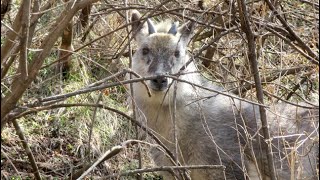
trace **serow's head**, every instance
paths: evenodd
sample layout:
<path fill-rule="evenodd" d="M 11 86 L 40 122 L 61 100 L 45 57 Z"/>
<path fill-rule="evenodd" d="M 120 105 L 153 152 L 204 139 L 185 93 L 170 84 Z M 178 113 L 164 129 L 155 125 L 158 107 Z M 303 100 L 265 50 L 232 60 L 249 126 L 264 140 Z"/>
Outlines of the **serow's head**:
<path fill-rule="evenodd" d="M 137 43 L 138 48 L 134 55 L 132 66 L 133 70 L 143 76 L 157 76 L 154 79 L 147 81 L 148 86 L 154 91 L 166 91 L 169 85 L 172 81 L 172 79 L 162 76 L 168 74 L 174 74 L 179 72 L 179 71 L 189 59 L 187 52 L 187 46 L 189 42 L 195 25 L 193 22 L 189 22 L 178 28 L 178 23 L 163 22 L 156 25 L 149 19 L 145 20 L 141 19 L 141 15 L 137 11 L 133 11 L 131 16 L 132 28 L 132 32 Z"/>

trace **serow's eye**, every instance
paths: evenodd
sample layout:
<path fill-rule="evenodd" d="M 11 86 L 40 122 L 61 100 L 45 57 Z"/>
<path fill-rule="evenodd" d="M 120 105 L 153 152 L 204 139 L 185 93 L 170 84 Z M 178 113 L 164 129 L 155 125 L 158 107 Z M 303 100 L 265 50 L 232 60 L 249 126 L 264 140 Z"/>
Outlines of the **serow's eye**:
<path fill-rule="evenodd" d="M 180 56 L 180 52 L 181 51 L 177 50 L 174 52 L 174 56 L 177 58 L 181 57 Z"/>
<path fill-rule="evenodd" d="M 145 55 L 147 55 L 149 52 L 149 48 L 143 48 L 142 50 L 142 54 Z"/>

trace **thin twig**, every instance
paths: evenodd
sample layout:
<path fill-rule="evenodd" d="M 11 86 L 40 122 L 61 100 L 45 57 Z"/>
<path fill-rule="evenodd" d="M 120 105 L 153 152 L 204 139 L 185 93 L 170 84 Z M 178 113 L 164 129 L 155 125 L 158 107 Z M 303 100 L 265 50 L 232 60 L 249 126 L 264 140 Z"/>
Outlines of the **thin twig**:
<path fill-rule="evenodd" d="M 276 70 L 271 72 L 269 76 L 265 77 L 260 76 L 262 77 L 259 78 L 262 79 L 261 83 L 266 83 L 271 82 L 279 78 L 280 77 L 286 76 L 288 75 L 297 74 L 297 73 L 311 68 L 311 66 L 306 66 L 302 67 L 295 67 L 287 69 Z M 244 93 L 247 91 L 256 87 L 254 83 L 244 82 L 246 83 L 242 84 L 240 88 L 232 91 L 231 92 L 235 94 Z"/>
<path fill-rule="evenodd" d="M 55 25 L 54 23 L 49 31 L 48 35 L 44 38 L 43 42 L 40 47 L 41 51 L 37 52 L 34 56 L 28 68 L 28 79 L 24 80 L 18 77 L 13 80 L 11 86 L 12 92 L 8 94 L 2 99 L 1 106 L 1 128 L 6 124 L 6 118 L 10 112 L 14 109 L 17 102 L 19 101 L 23 94 L 34 80 L 38 74 L 40 69 L 46 58 L 50 53 L 53 46 L 60 35 L 69 22 L 71 20 L 78 10 L 84 7 L 88 4 L 95 2 L 99 0 L 84 0 L 76 3 L 75 8 L 70 8 L 70 2 L 61 14 L 56 20 Z M 1 55 L 1 61 L 6 58 L 2 53 Z M 3 48 L 1 48 L 1 54 L 2 52 Z M 19 12 L 17 16 L 19 17 Z"/>
<path fill-rule="evenodd" d="M 19 47 L 14 47 L 13 51 L 12 49 L 11 52 L 11 57 L 6 61 L 2 64 L 1 71 L 1 81 L 5 77 L 9 69 L 17 56 L 20 49 Z M 36 16 L 32 15 L 30 25 L 28 38 L 28 42 L 27 47 L 30 47 L 30 45 L 32 42 L 32 37 L 34 36 L 35 28 L 36 30 L 37 20 L 44 14 L 41 14 Z M 32 8 L 32 12 L 38 12 L 40 7 L 40 2 L 37 0 L 35 0 Z M 53 2 L 48 3 L 44 6 L 41 8 L 49 8 L 51 3 Z"/>
<path fill-rule="evenodd" d="M 271 32 L 275 35 L 282 39 L 284 41 L 288 44 L 294 49 L 297 51 L 311 62 L 314 64 L 319 65 L 319 62 L 313 58 L 311 57 L 300 49 L 293 43 L 289 39 L 282 35 L 280 33 L 273 29 L 269 27 L 266 27 L 267 30 Z"/>
<path fill-rule="evenodd" d="M 301 87 L 301 85 L 307 81 L 308 77 L 306 76 L 304 77 L 303 77 L 299 83 L 298 83 L 293 87 L 291 92 L 287 95 L 286 100 L 289 100 L 291 97 L 295 92 L 297 90 Z"/>
<path fill-rule="evenodd" d="M 107 151 L 94 162 L 87 170 L 82 173 L 80 177 L 76 177 L 75 174 L 73 178 L 77 178 L 75 179 L 80 180 L 82 179 L 89 173 L 98 165 L 102 162 L 107 160 L 121 152 L 124 149 L 128 146 L 134 144 L 138 142 L 135 140 L 127 140 L 120 145 L 112 147 L 111 149 Z"/>
<path fill-rule="evenodd" d="M 298 0 L 301 1 L 303 3 L 310 4 L 308 5 L 315 6 L 317 8 L 319 8 L 319 3 L 317 3 L 305 0 Z"/>
<path fill-rule="evenodd" d="M 94 104 L 86 103 L 88 104 L 83 103 L 81 104 L 77 103 L 79 104 L 55 104 L 44 107 L 38 108 L 32 108 L 28 111 L 27 111 L 23 113 L 19 115 L 21 116 L 16 116 L 15 119 L 19 118 L 32 113 L 39 112 L 45 110 L 49 110 L 57 108 L 68 107 L 82 106 L 83 107 L 97 107 L 109 110 L 110 111 L 114 112 L 124 117 L 129 120 L 140 128 L 144 131 L 160 145 L 168 155 L 171 159 L 175 159 L 175 155 L 163 144 L 155 134 L 157 134 L 156 132 L 149 128 L 148 128 L 145 126 L 140 122 L 133 118 L 129 116 L 123 112 L 113 108 L 106 106 L 102 104 Z M 179 162 L 177 165 L 181 165 Z"/>
<path fill-rule="evenodd" d="M 134 98 L 134 94 L 133 85 L 131 82 L 130 87 L 130 94 L 132 98 L 131 99 L 132 111 L 133 109 L 132 117 L 135 119 L 137 119 L 136 108 L 135 102 L 133 96 Z M 139 161 L 138 167 L 140 170 L 143 166 L 142 158 L 141 147 L 139 143 L 138 146 L 137 150 L 138 158 L 138 163 Z M 129 68 L 132 69 L 133 60 L 132 57 L 132 52 L 130 43 L 133 36 L 130 38 L 129 39 L 128 45 L 129 57 Z M 135 125 L 136 140 L 137 139 L 139 139 L 139 129 L 137 125 Z M 130 23 L 129 18 L 129 14 L 127 10 L 125 13 L 126 24 Z M 143 174 L 142 173 L 137 175 L 139 180 L 143 180 Z M 129 35 L 130 35 L 130 31 L 128 26 L 126 26 L 126 30 L 128 34 Z M 125 7 L 129 6 L 128 5 L 128 1 L 126 0 L 124 0 Z M 130 73 L 129 76 L 130 79 L 132 79 L 132 73 Z M 150 98 L 150 93 L 149 96 Z M 150 92 L 149 90 L 148 92 Z"/>
<path fill-rule="evenodd" d="M 15 172 L 19 177 L 20 178 L 21 178 L 20 173 L 15 166 L 11 160 L 8 156 L 3 150 L 1 147 L 1 156 L 3 156 L 6 160 L 7 158 L 7 160 L 14 170 Z M 1 163 L 2 165 L 2 162 Z"/>
<path fill-rule="evenodd" d="M 298 43 L 300 47 L 306 51 L 309 55 L 317 60 L 318 64 L 319 64 L 319 56 L 318 56 L 311 50 L 309 46 L 308 46 L 302 41 L 300 37 L 296 35 L 296 34 L 288 24 L 287 22 L 280 14 L 276 9 L 274 5 L 272 4 L 270 0 L 265 0 L 265 1 L 270 9 L 272 10 L 275 15 L 280 21 L 284 27 L 289 33 L 289 34 L 293 36 Z"/>
<path fill-rule="evenodd" d="M 90 130 L 89 128 L 88 144 L 88 151 L 89 163 L 91 160 L 90 152 L 91 150 L 91 141 L 93 129 L 93 127 L 95 123 L 96 116 L 98 108 L 97 106 L 93 108 L 95 109 L 94 110 L 92 118 L 91 123 L 89 126 Z M 96 104 L 100 104 L 99 103 L 102 97 L 103 93 L 101 91 L 96 101 Z"/>
<path fill-rule="evenodd" d="M 173 100 L 173 104 L 174 108 L 173 106 L 172 118 L 174 129 L 173 135 L 175 147 L 175 153 L 176 157 L 175 161 L 177 164 L 179 156 L 179 152 L 178 137 L 177 138 L 178 134 L 177 132 L 178 130 L 176 119 L 177 107 L 177 102 L 176 98 L 177 94 L 177 87 L 178 81 L 174 81 L 174 87 L 173 98 L 172 96 Z"/>
<path fill-rule="evenodd" d="M 191 165 L 187 166 L 165 166 L 148 168 L 131 170 L 129 171 L 118 174 L 115 174 L 109 175 L 103 178 L 101 178 L 101 180 L 113 178 L 124 176 L 128 176 L 133 175 L 138 173 L 147 172 L 167 171 L 178 170 L 198 169 L 218 169 L 225 170 L 225 166 L 221 165 Z"/>
<path fill-rule="evenodd" d="M 22 7 L 21 5 L 18 11 L 11 29 L 13 30 L 11 31 L 10 31 L 6 34 L 6 38 L 2 46 L 1 47 L 1 65 L 7 60 L 10 55 L 10 54 L 14 48 L 13 47 L 15 44 L 15 40 L 17 37 L 21 28 L 21 18 L 23 9 L 23 5 Z"/>
<path fill-rule="evenodd" d="M 145 77 L 137 78 L 129 80 L 126 80 L 118 82 L 114 82 L 93 87 L 85 88 L 78 90 L 77 90 L 73 92 L 60 95 L 57 95 L 49 97 L 39 99 L 35 104 L 36 104 L 49 101 L 58 100 L 64 100 L 67 98 L 77 95 L 95 91 L 116 86 L 121 85 L 138 82 L 149 80 L 151 80 L 159 76 L 147 76 Z M 267 107 L 266 105 L 248 100 L 245 99 L 232 94 L 223 92 L 197 84 L 190 82 L 186 80 L 180 79 L 176 77 L 177 73 L 176 75 L 161 75 L 164 77 L 168 77 L 181 82 L 186 83 L 191 85 L 208 91 L 213 92 L 229 97 L 241 100 L 249 103 L 252 104 L 260 106 Z"/>

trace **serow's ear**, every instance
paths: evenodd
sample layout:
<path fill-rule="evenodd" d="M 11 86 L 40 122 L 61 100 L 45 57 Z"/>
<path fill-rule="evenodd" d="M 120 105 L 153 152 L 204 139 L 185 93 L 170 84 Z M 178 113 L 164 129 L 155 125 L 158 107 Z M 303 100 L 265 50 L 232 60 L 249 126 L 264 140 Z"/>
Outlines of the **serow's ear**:
<path fill-rule="evenodd" d="M 131 18 L 132 26 L 131 24 L 132 28 L 132 32 L 135 34 L 138 33 L 136 32 L 140 30 L 144 27 L 142 27 L 142 23 L 140 19 L 141 18 L 141 14 L 136 10 L 133 10 L 131 14 Z"/>
<path fill-rule="evenodd" d="M 133 10 L 131 14 L 132 30 L 132 31 L 134 38 L 137 42 L 138 43 L 142 42 L 143 39 L 147 36 L 151 34 L 156 33 L 156 30 L 154 25 L 152 21 L 149 18 L 144 24 L 142 19 L 141 21 L 141 15 L 137 10 Z"/>
<path fill-rule="evenodd" d="M 195 28 L 196 25 L 195 22 L 190 21 L 184 24 L 179 28 L 178 27 L 178 31 L 180 35 L 181 41 L 183 41 L 187 45 L 190 40 L 193 34 L 193 32 Z"/>

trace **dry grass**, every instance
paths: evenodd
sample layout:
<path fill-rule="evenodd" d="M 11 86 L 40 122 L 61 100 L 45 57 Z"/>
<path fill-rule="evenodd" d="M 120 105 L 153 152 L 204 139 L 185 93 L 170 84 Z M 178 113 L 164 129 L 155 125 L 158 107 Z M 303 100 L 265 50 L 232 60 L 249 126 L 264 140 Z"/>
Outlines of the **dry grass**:
<path fill-rule="evenodd" d="M 126 119 L 120 115 L 104 109 L 97 109 L 90 107 L 68 107 L 37 112 L 18 119 L 20 125 L 34 155 L 41 174 L 46 179 L 62 179 L 79 170 L 85 163 L 98 157 L 107 150 L 129 139 L 136 139 L 135 127 Z M 79 23 L 78 14 L 74 17 L 74 30 L 73 48 L 78 51 L 73 54 L 71 59 L 73 66 L 68 80 L 62 80 L 59 74 L 54 73 L 55 64 L 50 65 L 58 59 L 60 39 L 57 40 L 38 75 L 17 103 L 20 108 L 29 105 L 37 99 L 75 91 L 128 67 L 129 62 L 128 51 L 128 36 L 125 28 L 118 29 L 125 26 L 125 5 L 118 1 L 100 1 L 92 6 L 89 26 L 94 22 L 92 29 L 82 29 Z M 252 15 L 253 28 L 257 35 L 257 41 L 259 61 L 259 68 L 262 79 L 275 78 L 271 81 L 266 81 L 263 85 L 266 95 L 267 104 L 278 102 L 280 98 L 293 102 L 302 101 L 308 102 L 317 101 L 319 96 L 319 66 L 312 63 L 303 55 L 286 42 L 265 28 L 266 24 L 276 27 L 283 27 L 272 16 L 265 4 L 255 2 L 249 5 Z M 190 50 L 192 54 L 201 54 L 195 58 L 204 75 L 215 83 L 223 86 L 227 90 L 235 92 L 247 83 L 253 83 L 252 75 L 247 61 L 246 42 L 239 28 L 221 37 L 216 43 L 216 51 L 210 60 L 213 61 L 209 67 L 203 67 L 201 61 L 205 55 L 206 51 L 203 47 L 209 44 L 216 35 L 205 37 L 201 40 L 191 43 Z M 191 3 L 184 1 L 170 2 L 164 5 L 157 1 L 148 2 L 144 1 L 128 1 L 132 4 L 127 9 L 138 9 L 147 15 L 158 14 L 155 19 L 170 18 L 182 22 L 192 18 L 198 22 L 198 30 L 194 33 L 200 36 L 213 31 L 212 25 L 223 28 L 240 26 L 231 13 L 222 6 L 222 11 L 218 12 L 218 2 L 204 1 L 204 9 L 200 10 L 196 3 Z M 13 126 L 9 123 L 3 130 L 1 134 L 1 177 L 7 179 L 32 179 L 33 175 L 31 166 Z M 282 1 L 286 20 L 297 34 L 315 54 L 319 54 L 318 11 L 319 7 L 297 1 Z M 79 95 L 66 99 L 62 103 L 96 103 L 102 93 L 99 103 L 119 110 L 128 114 L 129 110 L 126 100 L 129 94 L 124 87 L 120 86 Z M 114 173 L 118 173 L 138 167 L 138 158 L 136 146 L 132 146 L 97 167 L 90 175 L 93 179 Z M 62 4 L 59 0 L 40 19 L 33 37 L 27 61 L 31 61 L 49 30 L 50 26 L 54 23 L 54 19 L 62 10 Z M 1 40 L 2 46 L 22 1 L 14 0 L 11 7 L 11 11 L 2 19 Z M 18 75 L 18 61 L 14 61 L 5 77 L 1 80 L 1 96 L 4 97 L 11 93 L 10 87 L 14 77 Z M 151 166 L 151 161 L 147 154 L 148 145 L 142 145 L 142 157 L 144 166 Z M 239 93 L 244 98 L 255 100 L 255 88 Z M 151 173 L 143 175 L 145 179 L 153 179 L 158 177 Z M 185 11 L 179 10 L 171 11 L 167 10 L 186 7 Z M 214 19 L 218 14 L 223 12 L 223 18 Z M 87 30 L 89 32 L 83 43 L 82 39 Z M 283 70 L 295 68 L 298 70 L 289 72 Z M 111 81 L 124 80 L 123 76 Z M 319 1 L 310 0 L 311 3 L 319 4 Z M 106 37 L 94 41 L 102 36 Z M 42 5 L 48 2 L 43 0 Z M 294 46 L 299 46 L 295 41 Z"/>

